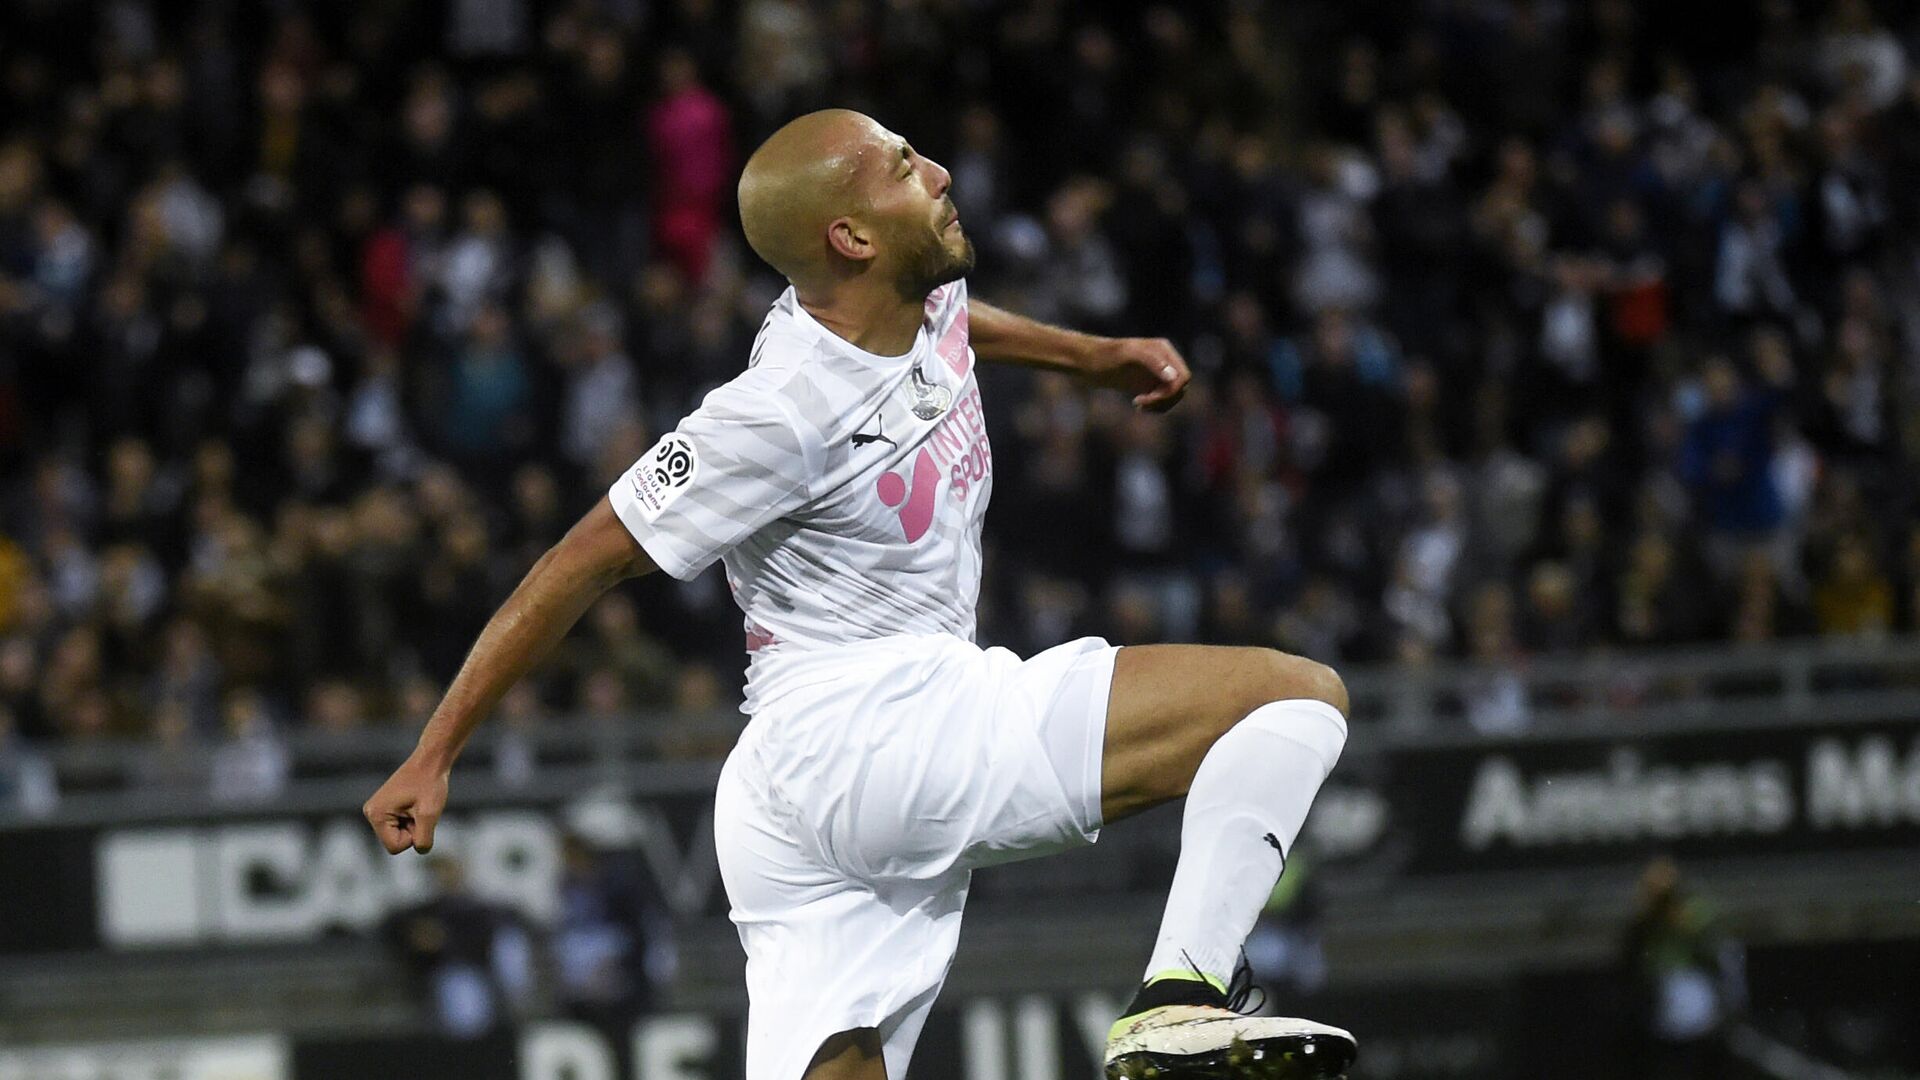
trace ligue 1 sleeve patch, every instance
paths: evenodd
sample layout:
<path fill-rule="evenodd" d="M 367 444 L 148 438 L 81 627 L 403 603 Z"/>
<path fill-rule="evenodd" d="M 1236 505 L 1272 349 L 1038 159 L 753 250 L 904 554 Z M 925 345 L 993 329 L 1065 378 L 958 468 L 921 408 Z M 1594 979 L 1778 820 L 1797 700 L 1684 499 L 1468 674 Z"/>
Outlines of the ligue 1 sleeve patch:
<path fill-rule="evenodd" d="M 698 470 L 698 453 L 690 440 L 677 433 L 668 433 L 629 471 L 628 478 L 634 502 L 645 520 L 652 522 L 693 482 Z"/>

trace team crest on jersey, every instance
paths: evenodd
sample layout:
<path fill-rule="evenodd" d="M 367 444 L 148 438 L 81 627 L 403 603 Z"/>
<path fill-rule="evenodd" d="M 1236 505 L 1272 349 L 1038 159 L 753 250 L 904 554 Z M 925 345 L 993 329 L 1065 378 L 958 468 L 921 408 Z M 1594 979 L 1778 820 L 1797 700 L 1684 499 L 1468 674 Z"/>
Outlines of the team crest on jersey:
<path fill-rule="evenodd" d="M 691 484 L 697 473 L 698 465 L 697 451 L 690 441 L 678 433 L 669 433 L 629 471 L 628 477 L 636 504 L 645 519 L 651 522 L 661 513 Z"/>

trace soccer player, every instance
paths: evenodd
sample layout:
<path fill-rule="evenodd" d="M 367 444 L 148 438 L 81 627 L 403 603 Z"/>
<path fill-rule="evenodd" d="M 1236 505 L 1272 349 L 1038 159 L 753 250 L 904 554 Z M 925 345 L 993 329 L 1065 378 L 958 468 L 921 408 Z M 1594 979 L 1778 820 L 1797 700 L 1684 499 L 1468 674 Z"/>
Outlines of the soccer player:
<path fill-rule="evenodd" d="M 605 590 L 655 568 L 688 579 L 719 559 L 746 623 L 748 724 L 720 774 L 714 814 L 720 869 L 748 961 L 748 1080 L 883 1080 L 900 1078 L 953 957 L 972 869 L 1092 843 L 1104 824 L 1185 795 L 1181 856 L 1143 985 L 1109 1037 L 1109 1076 L 1340 1076 L 1355 1050 L 1347 1032 L 1300 1019 L 1241 1016 L 1247 981 L 1235 962 L 1318 790 L 1345 745 L 1347 693 L 1328 666 L 1270 650 L 1172 645 L 1116 648 L 1095 637 L 1069 642 L 1027 658 L 973 644 L 981 530 L 994 470 L 974 368 L 976 358 L 1068 371 L 1154 410 L 1174 404 L 1190 373 L 1166 340 L 1098 338 L 1054 328 L 969 300 L 964 279 L 974 255 L 948 194 L 950 174 L 864 114 L 832 109 L 799 117 L 771 136 L 746 163 L 738 188 L 741 219 L 752 249 L 790 281 L 761 327 L 746 368 L 658 441 L 531 570 L 483 631 L 410 756 L 363 808 L 387 851 L 431 850 L 452 763 L 475 726 Z"/>

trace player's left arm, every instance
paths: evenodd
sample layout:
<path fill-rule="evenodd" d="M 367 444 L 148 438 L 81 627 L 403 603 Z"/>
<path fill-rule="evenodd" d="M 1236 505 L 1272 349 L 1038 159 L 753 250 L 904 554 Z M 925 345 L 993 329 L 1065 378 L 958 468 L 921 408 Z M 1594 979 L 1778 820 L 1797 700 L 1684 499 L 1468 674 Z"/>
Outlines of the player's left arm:
<path fill-rule="evenodd" d="M 1091 335 L 1045 324 L 973 299 L 968 302 L 969 340 L 979 360 L 1010 363 L 1071 373 L 1092 385 L 1131 393 L 1136 407 L 1164 412 L 1181 398 L 1191 377 L 1189 368 L 1171 342 L 1163 338 L 1116 338 Z"/>

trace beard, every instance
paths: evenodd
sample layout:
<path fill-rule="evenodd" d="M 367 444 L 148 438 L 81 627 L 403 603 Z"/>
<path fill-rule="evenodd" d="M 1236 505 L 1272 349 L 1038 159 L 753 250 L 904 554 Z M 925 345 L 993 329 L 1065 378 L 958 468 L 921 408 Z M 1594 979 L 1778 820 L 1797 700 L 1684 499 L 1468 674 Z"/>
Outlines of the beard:
<path fill-rule="evenodd" d="M 947 245 L 943 229 L 920 233 L 920 238 L 910 245 L 903 259 L 903 267 L 898 284 L 903 298 L 919 301 L 934 289 L 963 277 L 974 268 L 975 252 L 970 240 L 961 231 L 959 251 L 955 251 Z"/>

